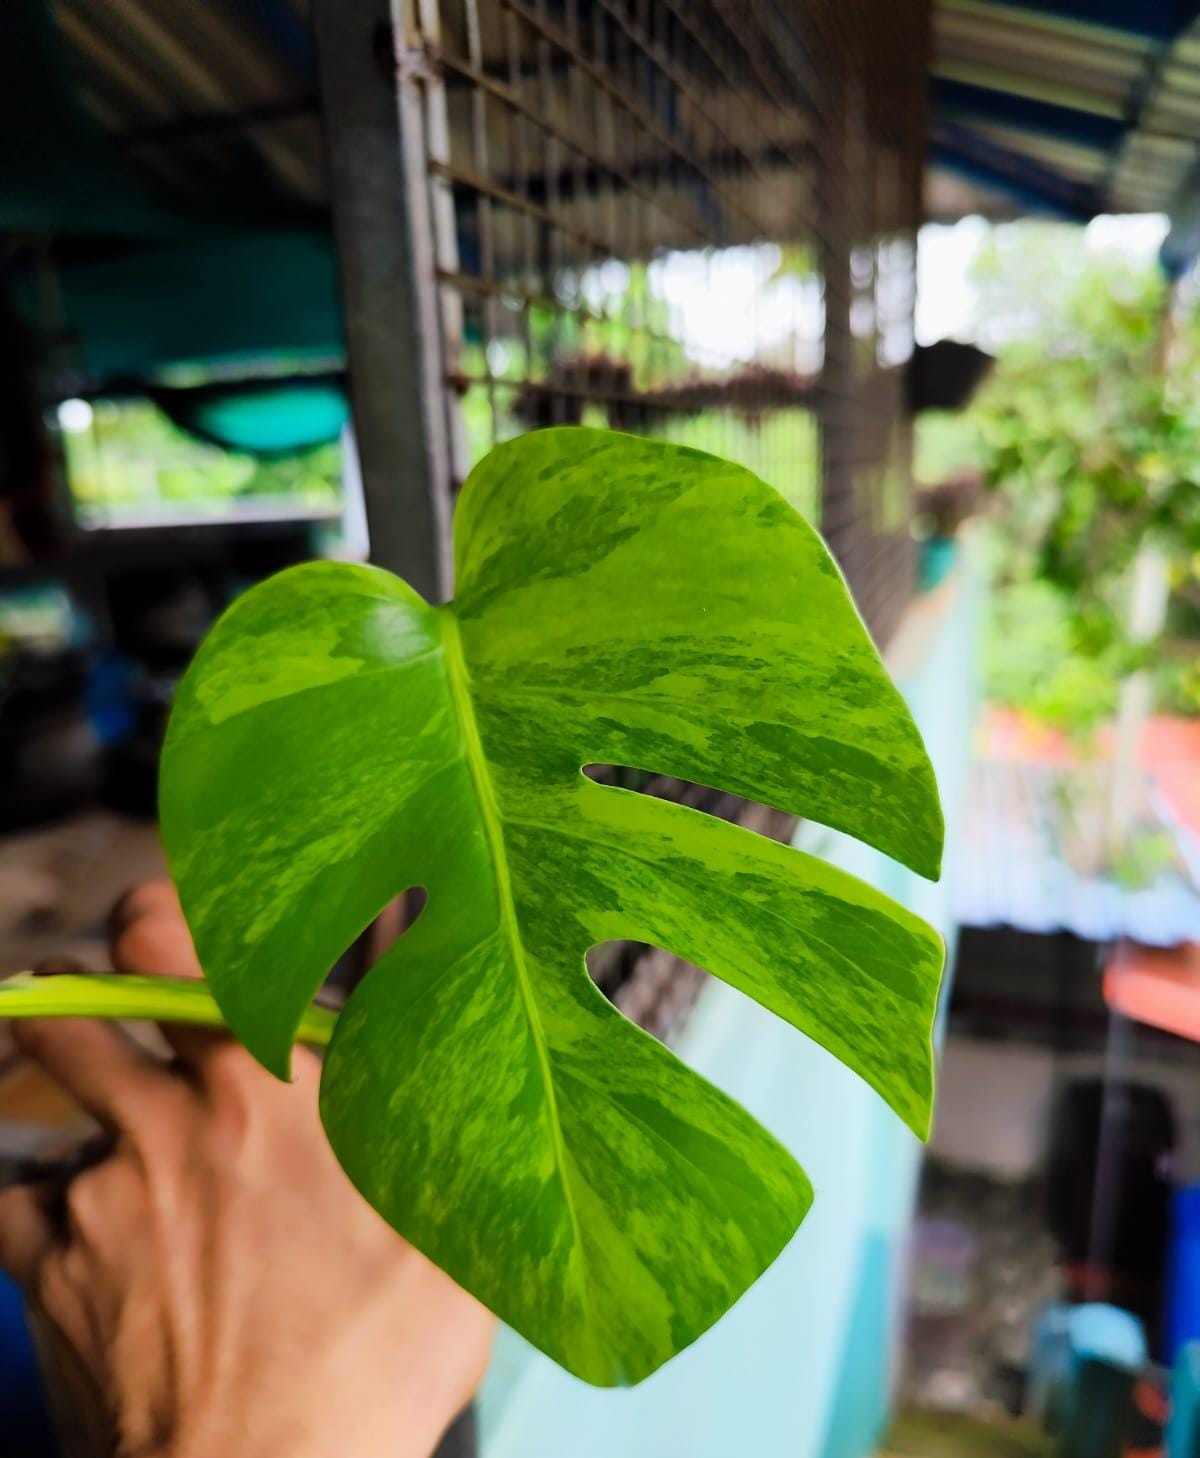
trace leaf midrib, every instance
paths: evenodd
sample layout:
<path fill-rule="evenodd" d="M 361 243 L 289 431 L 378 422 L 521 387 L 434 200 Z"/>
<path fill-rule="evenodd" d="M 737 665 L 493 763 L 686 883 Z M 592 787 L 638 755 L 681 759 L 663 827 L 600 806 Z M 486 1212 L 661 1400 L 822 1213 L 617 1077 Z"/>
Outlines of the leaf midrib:
<path fill-rule="evenodd" d="M 527 965 L 518 922 L 501 820 L 472 701 L 469 674 L 462 649 L 458 623 L 451 605 L 436 609 L 442 625 L 446 672 L 452 700 L 463 733 L 463 753 L 472 779 L 493 871 L 503 934 L 507 940 L 528 1025 L 540 1065 L 549 1112 L 555 1162 L 580 1262 L 585 1258 L 580 1219 L 576 1209 L 559 1114 L 551 1060 Z M 593 1320 L 586 1273 L 581 1267 L 578 1280 L 581 1305 L 589 1328 Z"/>

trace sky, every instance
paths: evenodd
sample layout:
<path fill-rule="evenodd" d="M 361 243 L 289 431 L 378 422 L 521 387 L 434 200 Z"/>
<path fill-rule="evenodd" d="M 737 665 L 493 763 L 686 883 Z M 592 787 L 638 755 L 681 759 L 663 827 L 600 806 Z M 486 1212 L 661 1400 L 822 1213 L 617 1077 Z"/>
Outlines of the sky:
<path fill-rule="evenodd" d="M 971 264 L 993 226 L 980 216 L 969 216 L 952 225 L 927 224 L 920 230 L 917 269 L 916 341 L 925 346 L 946 337 L 974 343 L 976 328 L 976 296 L 970 282 Z M 1100 216 L 1089 222 L 1084 231 L 1086 247 L 1100 251 L 1118 248 L 1133 258 L 1152 263 L 1167 232 L 1168 220 L 1161 214 Z"/>
<path fill-rule="evenodd" d="M 668 310 L 667 328 L 701 369 L 728 369 L 759 356 L 805 372 L 820 368 L 824 305 L 818 280 L 802 277 L 776 244 L 767 243 L 718 250 L 669 253 L 655 260 L 649 268 L 649 290 Z M 946 337 L 976 341 L 976 294 L 970 282 L 971 264 L 993 225 L 975 215 L 951 225 L 928 224 L 919 232 L 915 341 L 924 345 Z M 1156 255 L 1169 224 L 1163 215 L 1103 215 L 1084 228 L 1086 246 L 1100 250 L 1117 249 L 1150 263 Z M 587 271 L 579 283 L 590 306 L 601 312 L 626 296 L 630 272 L 624 263 L 612 260 Z M 912 333 L 884 345 L 885 363 L 901 363 L 911 349 Z"/>

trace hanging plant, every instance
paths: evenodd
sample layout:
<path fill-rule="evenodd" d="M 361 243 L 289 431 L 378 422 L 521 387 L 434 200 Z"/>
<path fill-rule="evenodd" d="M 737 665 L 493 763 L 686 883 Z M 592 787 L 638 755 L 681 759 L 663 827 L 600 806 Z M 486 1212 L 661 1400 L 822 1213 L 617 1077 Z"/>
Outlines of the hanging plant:
<path fill-rule="evenodd" d="M 87 1011 L 224 1022 L 265 1066 L 285 1078 L 297 1036 L 329 1042 L 321 1086 L 321 1117 L 341 1164 L 367 1199 L 407 1239 L 566 1369 L 595 1384 L 638 1382 L 708 1329 L 779 1254 L 812 1203 L 810 1183 L 789 1153 L 745 1111 L 619 1014 L 588 979 L 585 952 L 614 937 L 653 943 L 709 970 L 811 1036 L 871 1084 L 919 1136 L 928 1133 L 932 1092 L 931 1029 L 943 956 L 938 936 L 898 904 L 822 861 L 686 807 L 593 782 L 586 766 L 625 765 L 730 791 L 849 832 L 929 877 L 937 876 L 943 831 L 934 778 L 919 736 L 819 538 L 780 496 L 744 469 L 692 450 L 601 431 L 557 428 L 497 447 L 469 477 L 456 511 L 456 600 L 438 608 L 380 569 L 326 562 L 293 568 L 245 593 L 214 627 L 178 690 L 160 773 L 161 822 L 172 869 L 210 989 L 125 979 L 17 979 L 0 990 L 0 1012 Z M 371 970 L 335 1022 L 310 1004 L 330 966 L 392 897 L 419 884 L 428 903 L 414 926 Z"/>

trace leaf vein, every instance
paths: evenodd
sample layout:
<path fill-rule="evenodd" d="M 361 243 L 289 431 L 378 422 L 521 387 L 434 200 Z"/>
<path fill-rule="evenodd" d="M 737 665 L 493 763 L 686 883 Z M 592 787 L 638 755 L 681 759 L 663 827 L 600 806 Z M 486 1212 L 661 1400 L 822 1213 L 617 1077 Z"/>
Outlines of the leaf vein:
<path fill-rule="evenodd" d="M 581 1224 L 572 1185 L 557 1100 L 554 1070 L 525 957 L 519 926 L 500 816 L 473 707 L 468 673 L 454 612 L 442 609 L 447 677 L 463 731 L 464 746 L 496 878 L 496 889 L 502 928 L 508 942 L 528 1025 L 541 1068 L 549 1113 L 554 1157 L 580 1264 L 585 1258 Z M 593 1321 L 586 1271 L 581 1268 L 578 1283 L 581 1306 L 590 1326 Z"/>

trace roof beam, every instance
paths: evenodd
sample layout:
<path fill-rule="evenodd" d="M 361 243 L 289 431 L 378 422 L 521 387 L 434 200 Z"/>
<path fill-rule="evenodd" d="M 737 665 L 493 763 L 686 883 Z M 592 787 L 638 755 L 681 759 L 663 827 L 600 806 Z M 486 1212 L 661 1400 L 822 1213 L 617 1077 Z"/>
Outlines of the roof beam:
<path fill-rule="evenodd" d="M 933 127 L 931 138 L 931 161 L 982 185 L 1002 192 L 1026 208 L 1069 221 L 1083 221 L 1091 218 L 1099 208 L 1099 199 L 1094 188 L 1067 177 L 1033 159 L 1003 147 L 962 127 L 940 122 Z"/>
<path fill-rule="evenodd" d="M 1122 119 L 993 88 L 944 78 L 935 78 L 933 84 L 934 107 L 937 114 L 950 119 L 971 119 L 990 122 L 1108 152 L 1120 142 L 1127 126 Z"/>
<path fill-rule="evenodd" d="M 1200 5 L 1194 0 L 1006 0 L 1004 8 L 1086 24 L 1162 42 L 1170 42 L 1200 15 Z"/>

